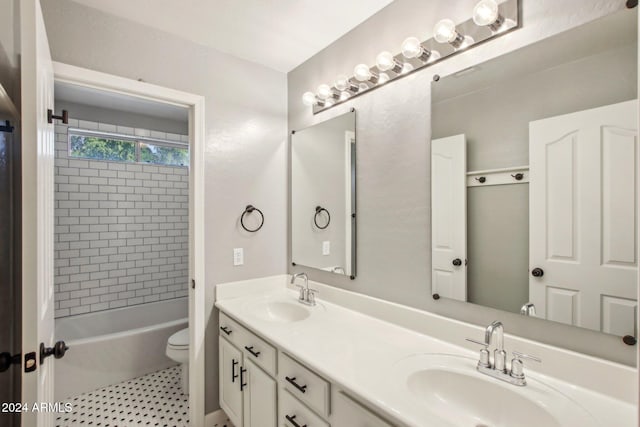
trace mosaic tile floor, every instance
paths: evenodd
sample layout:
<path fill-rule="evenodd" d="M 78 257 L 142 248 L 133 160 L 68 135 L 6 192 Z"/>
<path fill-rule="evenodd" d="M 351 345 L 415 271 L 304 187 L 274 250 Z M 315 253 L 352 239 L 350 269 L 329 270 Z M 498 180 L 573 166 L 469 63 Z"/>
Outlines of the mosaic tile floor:
<path fill-rule="evenodd" d="M 144 426 L 179 427 L 189 427 L 188 412 L 188 396 L 181 393 L 180 382 L 180 367 L 176 366 L 127 381 L 73 397 L 67 400 L 73 405 L 73 412 L 59 415 L 56 420 L 56 427 L 94 426 L 109 427 Z M 215 424 L 219 427 L 232 427 L 231 423 Z"/>

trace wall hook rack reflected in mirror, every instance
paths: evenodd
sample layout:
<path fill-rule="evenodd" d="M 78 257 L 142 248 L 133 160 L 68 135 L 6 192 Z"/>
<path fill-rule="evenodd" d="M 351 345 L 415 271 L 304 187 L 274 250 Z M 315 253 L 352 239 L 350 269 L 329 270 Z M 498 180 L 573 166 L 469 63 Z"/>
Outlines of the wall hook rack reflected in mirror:
<path fill-rule="evenodd" d="M 5 124 L 4 125 L 0 125 L 0 132 L 3 132 L 12 133 L 14 129 L 13 125 L 12 127 L 9 120 L 5 120 Z"/>
<path fill-rule="evenodd" d="M 264 215 L 261 210 L 257 208 L 252 205 L 247 205 L 244 211 L 241 216 L 240 220 L 242 228 L 251 233 L 256 232 L 261 229 L 264 223 Z M 260 216 L 260 225 L 253 229 L 248 229 L 244 222 L 245 216 L 245 215 L 253 213 L 254 211 L 258 212 Z"/>

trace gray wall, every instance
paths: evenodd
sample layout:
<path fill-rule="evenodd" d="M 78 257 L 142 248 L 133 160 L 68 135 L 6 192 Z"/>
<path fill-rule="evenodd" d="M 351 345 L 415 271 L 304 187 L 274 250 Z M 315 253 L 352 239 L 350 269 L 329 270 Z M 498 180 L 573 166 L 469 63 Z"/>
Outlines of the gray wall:
<path fill-rule="evenodd" d="M 187 296 L 188 287 L 188 168 L 184 167 L 100 161 L 69 157 L 68 127 L 115 132 L 131 136 L 150 133 L 150 129 L 132 128 L 112 124 L 84 121 L 69 118 L 69 125 L 56 124 L 55 211 L 55 317 L 62 317 Z M 155 138 L 188 142 L 187 135 L 169 137 L 164 133 L 153 131 Z"/>
<path fill-rule="evenodd" d="M 0 83 L 11 97 L 18 108 L 20 107 L 20 62 L 19 55 L 20 49 L 19 4 L 20 0 L 6 0 L 2 2 L 2 13 L 0 13 Z"/>
<path fill-rule="evenodd" d="M 298 131 L 291 137 L 292 187 L 292 232 L 293 261 L 301 265 L 319 268 L 323 268 L 339 266 L 346 269 L 346 257 L 345 236 L 346 230 L 345 201 L 347 185 L 351 178 L 346 176 L 345 157 L 345 131 L 355 131 L 353 112 L 314 127 Z M 327 229 L 318 229 L 313 222 L 315 208 L 319 204 L 330 212 L 331 219 Z M 330 255 L 322 255 L 322 241 L 330 241 Z M 323 213 L 318 216 L 318 222 L 322 227 L 326 218 Z"/>
<path fill-rule="evenodd" d="M 530 69 L 530 75 L 520 71 L 505 71 L 513 59 L 498 58 L 480 67 L 474 73 L 443 78 L 433 88 L 434 97 L 440 99 L 432 105 L 433 139 L 465 133 L 467 140 L 467 166 L 469 171 L 529 165 L 529 122 L 540 119 L 626 101 L 637 97 L 637 81 L 629 76 L 637 75 L 637 42 L 630 45 L 616 45 L 615 49 L 580 58 L 560 58 L 552 67 L 548 65 L 541 70 Z M 529 246 L 528 185 L 493 186 L 468 188 L 467 211 L 467 254 L 469 261 L 467 272 L 468 301 L 478 304 L 518 313 L 521 306 L 529 300 Z M 441 100 L 440 93 L 454 90 L 456 86 L 467 87 L 470 92 Z M 487 86 L 478 86 L 478 80 Z M 527 56 L 524 51 L 518 55 Z"/>
<path fill-rule="evenodd" d="M 310 271 L 309 278 L 354 291 L 426 310 L 476 324 L 486 325 L 497 318 L 504 321 L 508 332 L 550 344 L 634 365 L 636 358 L 635 349 L 623 345 L 619 338 L 581 329 L 520 316 L 461 302 L 431 299 L 430 286 L 431 251 L 430 246 L 430 172 L 429 168 L 431 129 L 431 82 L 434 74 L 447 75 L 511 51 L 624 7 L 624 2 L 611 0 L 522 0 L 523 27 L 505 37 L 489 42 L 315 116 L 301 101 L 302 94 L 350 70 L 359 62 L 372 63 L 380 50 L 398 51 L 402 40 L 412 33 L 426 38 L 437 20 L 445 16 L 457 22 L 468 20 L 476 0 L 426 2 L 421 0 L 397 0 L 288 74 L 289 129 L 299 129 L 343 113 L 354 106 L 357 110 L 358 262 L 358 277 L 353 281 L 322 272 Z M 292 273 L 302 269 L 289 267 Z"/>
<path fill-rule="evenodd" d="M 152 129 L 156 131 L 187 135 L 188 133 L 188 122 L 156 117 L 111 109 L 74 103 L 67 101 L 55 100 L 55 111 L 59 112 L 63 110 L 67 110 L 70 116 L 80 120 L 107 123 L 116 123 L 121 126 L 148 129 Z"/>
<path fill-rule="evenodd" d="M 133 79 L 141 78 L 147 82 L 205 96 L 206 124 L 206 139 L 204 151 L 206 192 L 205 207 L 206 226 L 205 233 L 206 282 L 208 307 L 211 311 L 206 336 L 206 412 L 218 409 L 217 313 L 213 308 L 213 286 L 218 283 L 286 273 L 286 140 L 286 75 L 153 29 L 88 8 L 70 0 L 43 0 L 43 11 L 52 54 L 54 60 Z M 257 233 L 245 233 L 240 228 L 239 217 L 249 202 L 261 209 L 266 215 L 265 226 Z M 233 267 L 233 248 L 243 247 L 245 251 L 245 265 Z"/>

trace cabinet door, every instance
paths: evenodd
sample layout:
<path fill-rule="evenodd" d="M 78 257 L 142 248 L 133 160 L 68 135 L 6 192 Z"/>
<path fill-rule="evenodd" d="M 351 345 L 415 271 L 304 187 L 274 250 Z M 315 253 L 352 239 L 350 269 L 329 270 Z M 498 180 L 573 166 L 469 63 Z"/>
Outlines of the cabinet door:
<path fill-rule="evenodd" d="M 235 426 L 241 427 L 243 419 L 243 394 L 241 388 L 241 381 L 246 381 L 246 372 L 241 376 L 240 370 L 242 369 L 242 353 L 225 339 L 221 337 L 219 341 L 219 387 L 220 405 Z"/>
<path fill-rule="evenodd" d="M 244 389 L 244 427 L 276 427 L 276 412 L 277 404 L 276 381 L 268 375 L 252 361 L 245 357 L 244 365 L 247 385 Z"/>
<path fill-rule="evenodd" d="M 339 427 L 391 427 L 391 425 L 381 419 L 359 403 L 353 400 L 342 392 L 334 393 L 333 411 L 332 418 L 332 426 Z"/>

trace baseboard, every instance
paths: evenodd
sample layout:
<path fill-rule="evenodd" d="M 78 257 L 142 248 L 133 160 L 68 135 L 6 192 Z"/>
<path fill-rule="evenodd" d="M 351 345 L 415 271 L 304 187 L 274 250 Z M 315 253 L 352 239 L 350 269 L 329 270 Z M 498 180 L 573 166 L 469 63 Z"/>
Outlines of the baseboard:
<path fill-rule="evenodd" d="M 227 416 L 222 409 L 216 411 L 205 415 L 205 427 L 233 427 Z"/>

